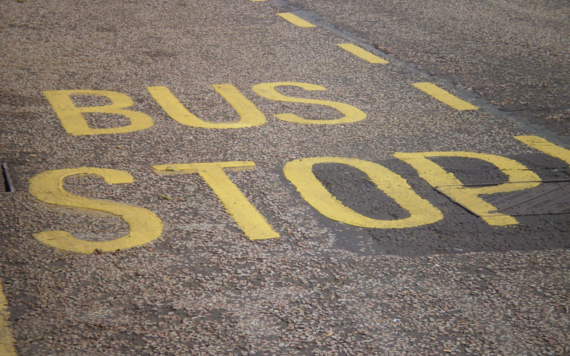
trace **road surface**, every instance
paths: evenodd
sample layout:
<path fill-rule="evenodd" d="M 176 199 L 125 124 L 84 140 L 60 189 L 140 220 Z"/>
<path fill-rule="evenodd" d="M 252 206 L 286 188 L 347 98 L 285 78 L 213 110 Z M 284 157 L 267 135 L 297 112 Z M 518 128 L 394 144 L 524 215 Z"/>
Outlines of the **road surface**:
<path fill-rule="evenodd" d="M 569 27 L 570 6 L 564 1 L 402 1 L 320 0 L 34 1 L 0 3 L 1 58 L 0 121 L 0 154 L 5 192 L 0 193 L 0 355 L 566 355 L 570 353 L 570 252 Z"/>

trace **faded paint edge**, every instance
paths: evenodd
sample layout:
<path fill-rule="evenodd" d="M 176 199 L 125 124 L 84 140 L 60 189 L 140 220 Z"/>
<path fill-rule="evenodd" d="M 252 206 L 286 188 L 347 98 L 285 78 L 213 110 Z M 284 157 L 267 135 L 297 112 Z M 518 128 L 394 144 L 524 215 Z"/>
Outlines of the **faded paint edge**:
<path fill-rule="evenodd" d="M 386 64 L 390 63 L 386 60 L 367 51 L 360 47 L 349 43 L 344 44 L 337 44 L 337 46 L 358 57 L 370 63 L 375 64 Z"/>
<path fill-rule="evenodd" d="M 291 23 L 299 27 L 309 28 L 313 27 L 317 27 L 315 25 L 291 13 L 278 13 L 277 15 L 281 17 Z"/>
<path fill-rule="evenodd" d="M 10 315 L 8 309 L 8 305 L 7 300 L 3 292 L 1 284 L 0 285 L 0 355 L 7 356 L 16 356 L 17 354 L 14 346 L 15 342 L 10 324 Z"/>

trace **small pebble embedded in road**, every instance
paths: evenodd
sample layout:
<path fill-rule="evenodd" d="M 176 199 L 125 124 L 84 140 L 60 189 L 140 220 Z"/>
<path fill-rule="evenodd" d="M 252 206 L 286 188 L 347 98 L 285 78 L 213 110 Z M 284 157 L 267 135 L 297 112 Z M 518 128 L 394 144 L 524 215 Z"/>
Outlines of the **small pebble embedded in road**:
<path fill-rule="evenodd" d="M 280 0 L 158 1 L 73 3 L 58 1 L 7 1 L 0 4 L 3 55 L 0 96 L 0 162 L 2 166 L 0 205 L 0 355 L 570 355 L 570 145 L 563 113 L 567 105 L 556 81 L 567 74 L 568 53 L 554 43 L 542 42 L 535 73 L 492 55 L 466 75 L 463 58 L 458 63 L 433 61 L 421 31 L 432 28 L 421 11 L 402 11 L 400 21 L 382 5 L 362 1 Z M 497 37 L 509 36 L 531 42 L 552 31 L 569 32 L 566 25 L 555 26 L 569 4 L 502 0 L 485 6 L 433 1 L 429 4 L 450 18 L 446 30 L 460 32 L 454 12 L 471 7 L 474 15 L 461 26 L 478 29 L 481 13 L 495 12 L 489 23 L 503 18 L 505 5 L 524 14 L 509 26 L 496 22 Z M 497 102 L 496 89 L 506 85 L 505 99 L 536 100 L 519 112 Z M 466 88 L 482 84 L 472 76 L 487 69 L 491 93 Z M 433 48 L 442 48 L 464 37 L 433 38 Z M 535 33 L 523 32 L 520 21 L 534 15 Z M 545 79 L 532 96 L 528 90 L 537 74 Z M 472 50 L 489 51 L 489 43 L 471 41 Z M 542 105 L 560 118 L 555 124 L 539 110 Z M 473 51 L 454 47 L 460 59 Z M 376 16 L 383 26 L 365 26 Z M 409 9 L 410 0 L 393 5 Z M 449 67 L 461 73 L 450 77 Z"/>

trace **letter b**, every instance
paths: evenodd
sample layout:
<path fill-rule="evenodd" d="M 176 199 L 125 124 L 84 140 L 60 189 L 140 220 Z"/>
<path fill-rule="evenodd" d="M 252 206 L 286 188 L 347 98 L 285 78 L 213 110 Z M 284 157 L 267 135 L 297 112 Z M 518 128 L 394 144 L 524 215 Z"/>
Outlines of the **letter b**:
<path fill-rule="evenodd" d="M 152 118 L 146 114 L 136 111 L 123 109 L 135 104 L 131 98 L 122 93 L 112 91 L 94 90 L 59 90 L 55 91 L 44 91 L 43 93 L 56 113 L 66 131 L 71 135 L 91 135 L 125 133 L 142 130 L 151 127 L 153 124 Z M 126 117 L 131 121 L 130 125 L 113 128 L 100 128 L 96 129 L 90 128 L 82 113 L 105 113 L 122 115 Z M 71 98 L 72 95 L 95 95 L 107 97 L 113 102 L 109 105 L 86 107 L 76 107 Z"/>

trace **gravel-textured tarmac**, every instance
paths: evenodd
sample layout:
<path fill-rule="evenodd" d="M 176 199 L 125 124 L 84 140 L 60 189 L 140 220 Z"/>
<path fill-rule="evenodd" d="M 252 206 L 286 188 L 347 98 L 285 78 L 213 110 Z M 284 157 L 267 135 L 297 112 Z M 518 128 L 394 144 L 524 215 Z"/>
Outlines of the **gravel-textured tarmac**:
<path fill-rule="evenodd" d="M 416 0 L 384 0 L 380 1 L 360 0 L 279 0 L 284 3 L 317 15 L 319 19 L 332 25 L 389 54 L 439 78 L 482 97 L 505 112 L 525 118 L 566 138 L 570 136 L 570 29 L 570 4 L 565 0 L 455 0 L 451 1 L 429 0 L 420 2 Z"/>
<path fill-rule="evenodd" d="M 0 3 L 1 82 L 0 97 L 0 159 L 9 163 L 17 192 L 0 194 L 0 277 L 9 305 L 13 333 L 19 355 L 570 355 L 570 232 L 568 215 L 544 215 L 520 218 L 520 225 L 493 228 L 430 188 L 409 165 L 392 157 L 395 152 L 466 151 L 502 155 L 520 161 L 544 179 L 569 179 L 568 163 L 537 152 L 514 139 L 514 135 L 537 134 L 519 121 L 484 110 L 459 112 L 410 86 L 428 77 L 399 64 L 371 65 L 334 46 L 350 39 L 325 28 L 297 28 L 274 14 L 285 9 L 279 3 L 238 0 L 198 1 L 33 1 Z M 407 179 L 412 188 L 444 213 L 443 221 L 411 229 L 365 229 L 332 222 L 306 203 L 282 174 L 284 164 L 296 159 L 327 156 L 356 158 L 382 164 Z M 32 238 L 35 232 L 64 229 L 80 239 L 102 241 L 127 234 L 129 226 L 115 216 L 44 204 L 28 194 L 28 179 L 44 171 L 87 166 L 116 169 L 132 173 L 135 183 L 111 186 L 95 176 L 71 177 L 64 182 L 66 190 L 76 195 L 134 205 L 154 212 L 165 223 L 161 238 L 146 245 L 111 253 L 83 255 L 49 247 Z M 73 89 L 109 90 L 128 94 L 136 104 L 131 108 L 149 114 L 155 122 L 151 128 L 133 133 L 77 137 L 67 134 L 41 91 Z M 156 175 L 152 165 L 238 160 L 256 162 L 254 171 L 227 172 L 229 177 L 281 236 L 277 239 L 253 242 L 246 237 L 198 174 Z M 228 131 L 186 127 L 168 117 L 145 89 L 151 86 L 167 86 L 197 117 L 216 122 L 236 120 L 238 116 L 210 85 L 232 83 L 267 116 L 266 125 Z M 353 105 L 369 115 L 364 121 L 341 125 L 301 125 L 278 120 L 272 114 L 291 112 L 308 119 L 338 119 L 339 113 L 329 107 L 269 101 L 251 91 L 255 83 L 300 82 L 322 85 L 327 91 L 310 92 L 291 87 L 278 90 L 287 95 L 336 101 Z M 372 200 L 369 184 L 355 171 L 334 165 L 316 167 L 314 173 L 341 201 L 359 212 L 379 218 L 398 219 L 400 212 L 381 192 Z M 442 160 L 464 183 L 475 183 L 504 178 L 498 170 L 464 161 Z M 92 114 L 87 117 L 91 127 L 114 127 L 127 124 L 123 116 Z M 106 98 L 74 97 L 77 106 L 106 104 Z"/>

